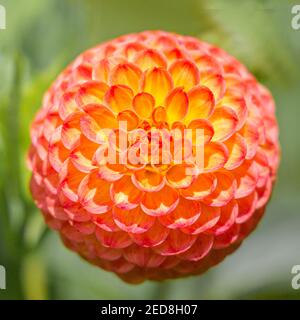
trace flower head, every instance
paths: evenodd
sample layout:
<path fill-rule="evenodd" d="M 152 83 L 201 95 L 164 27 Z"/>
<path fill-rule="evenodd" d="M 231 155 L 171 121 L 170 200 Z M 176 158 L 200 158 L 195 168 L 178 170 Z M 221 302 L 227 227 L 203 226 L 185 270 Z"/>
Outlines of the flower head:
<path fill-rule="evenodd" d="M 257 224 L 263 213 L 271 192 L 279 161 L 278 131 L 273 100 L 270 94 L 241 63 L 220 49 L 191 37 L 159 31 L 149 31 L 120 37 L 84 52 L 60 74 L 45 95 L 42 106 L 32 123 L 29 161 L 32 172 L 31 192 L 48 225 L 59 233 L 66 246 L 97 266 L 116 273 L 125 281 L 137 283 L 149 279 L 158 280 L 202 273 L 236 249 Z M 196 132 L 201 132 L 199 140 Z"/>

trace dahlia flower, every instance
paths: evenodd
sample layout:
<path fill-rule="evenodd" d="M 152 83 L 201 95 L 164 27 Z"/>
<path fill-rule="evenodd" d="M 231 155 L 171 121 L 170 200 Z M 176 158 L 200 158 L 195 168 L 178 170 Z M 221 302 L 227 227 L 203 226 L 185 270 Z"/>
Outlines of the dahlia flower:
<path fill-rule="evenodd" d="M 31 145 L 28 157 L 32 176 L 30 186 L 33 197 L 48 226 L 58 232 L 65 245 L 91 263 L 116 274 L 127 282 L 138 283 L 147 279 L 159 280 L 203 273 L 233 252 L 256 226 L 263 214 L 271 193 L 279 161 L 278 131 L 272 96 L 241 63 L 221 49 L 192 37 L 160 31 L 147 31 L 141 33 L 126 35 L 99 45 L 83 53 L 61 73 L 45 94 L 42 105 L 31 126 Z M 199 146 L 203 160 L 198 163 L 195 154 Z M 169 142 L 169 149 L 164 153 L 162 139 Z M 201 140 L 197 140 L 194 133 L 199 129 L 202 133 Z M 189 128 L 192 132 L 190 140 L 183 133 Z M 108 154 L 114 154 L 115 163 L 109 159 Z M 182 145 L 183 152 L 175 148 Z M 156 162 L 151 158 L 156 153 Z"/>

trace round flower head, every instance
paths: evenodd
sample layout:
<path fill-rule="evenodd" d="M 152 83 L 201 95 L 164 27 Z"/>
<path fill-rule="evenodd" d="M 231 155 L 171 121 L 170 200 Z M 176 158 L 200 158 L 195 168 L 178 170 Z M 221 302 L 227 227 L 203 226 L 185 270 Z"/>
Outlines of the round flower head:
<path fill-rule="evenodd" d="M 93 264 L 115 273 L 127 282 L 137 283 L 148 279 L 159 280 L 203 273 L 236 249 L 255 227 L 262 216 L 271 192 L 279 161 L 278 131 L 273 100 L 270 94 L 241 63 L 220 49 L 194 38 L 161 31 L 149 31 L 124 36 L 102 44 L 83 53 L 59 75 L 45 95 L 42 106 L 32 123 L 29 162 L 32 171 L 31 192 L 48 225 L 59 233 L 65 245 Z"/>

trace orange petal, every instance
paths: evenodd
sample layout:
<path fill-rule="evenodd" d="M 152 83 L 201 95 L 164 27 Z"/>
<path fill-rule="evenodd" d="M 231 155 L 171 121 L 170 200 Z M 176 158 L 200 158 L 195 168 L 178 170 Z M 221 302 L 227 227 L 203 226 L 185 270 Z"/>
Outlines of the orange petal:
<path fill-rule="evenodd" d="M 204 146 L 204 166 L 203 171 L 206 172 L 212 172 L 217 170 L 223 167 L 227 161 L 228 159 L 228 151 L 225 145 L 221 143 L 217 142 L 211 142 Z"/>
<path fill-rule="evenodd" d="M 124 231 L 130 233 L 136 233 L 134 234 L 146 232 L 148 230 L 152 227 L 155 221 L 155 218 L 145 214 L 141 209 L 140 207 L 136 207 L 136 208 L 131 210 L 127 210 L 121 209 L 117 207 L 113 207 L 113 218 L 117 226 Z"/>
<path fill-rule="evenodd" d="M 159 106 L 154 109 L 152 113 L 152 118 L 155 124 L 164 123 L 167 121 L 167 113 L 165 108 L 161 106 Z"/>
<path fill-rule="evenodd" d="M 136 95 L 133 100 L 133 107 L 134 109 L 141 118 L 148 118 L 150 117 L 155 104 L 155 101 L 152 95 L 145 92 L 143 92 Z"/>
<path fill-rule="evenodd" d="M 58 111 L 60 116 L 62 120 L 66 119 L 68 116 L 74 112 L 79 111 L 79 107 L 78 104 L 75 99 L 76 93 L 76 91 L 75 90 L 64 93 L 59 100 L 59 104 Z"/>
<path fill-rule="evenodd" d="M 218 181 L 215 189 L 212 194 L 202 200 L 205 204 L 212 206 L 220 207 L 225 205 L 231 201 L 235 195 L 237 185 L 236 181 L 233 176 L 228 173 L 222 172 L 216 172 L 214 173 Z"/>
<path fill-rule="evenodd" d="M 256 208 L 257 202 L 257 194 L 258 193 L 254 192 L 249 195 L 243 198 L 237 199 L 238 207 L 239 208 L 238 215 L 236 219 L 236 223 L 240 224 L 245 222 L 253 215 Z"/>
<path fill-rule="evenodd" d="M 166 215 L 162 216 L 158 218 L 161 224 L 162 224 L 171 229 L 176 229 L 186 227 L 194 223 L 199 217 L 201 212 L 201 208 L 199 203 L 197 202 L 188 200 L 182 197 L 181 197 L 177 206 L 172 212 Z"/>
<path fill-rule="evenodd" d="M 255 162 L 248 161 L 244 161 L 244 162 L 240 167 L 236 168 L 233 172 L 236 177 L 237 183 L 237 188 L 235 198 L 237 199 L 242 198 L 247 196 L 255 190 L 257 183 L 259 177 L 257 167 L 255 163 Z"/>
<path fill-rule="evenodd" d="M 245 99 L 241 96 L 236 94 L 230 93 L 226 93 L 226 95 L 224 96 L 220 102 L 220 105 L 229 107 L 230 108 L 234 111 L 238 119 L 237 130 L 239 130 L 245 123 L 248 113 L 247 105 L 246 104 Z"/>
<path fill-rule="evenodd" d="M 184 233 L 179 230 L 171 230 L 167 238 L 163 243 L 156 247 L 155 246 L 155 251 L 164 256 L 167 256 L 176 255 L 186 251 L 193 245 L 197 238 L 196 236 L 191 235 Z"/>
<path fill-rule="evenodd" d="M 214 134 L 214 131 L 212 126 L 209 121 L 208 121 L 204 119 L 198 119 L 191 121 L 188 127 L 190 129 L 192 129 L 193 137 L 193 144 L 194 146 L 198 145 L 202 145 L 202 141 L 205 145 L 206 144 L 211 141 L 212 138 Z M 197 139 L 197 136 L 198 134 L 203 135 L 203 137 L 199 135 Z"/>
<path fill-rule="evenodd" d="M 150 193 L 146 192 L 143 197 L 141 201 L 141 206 L 144 212 L 150 215 L 157 216 L 163 215 L 168 213 L 175 209 L 178 203 L 179 199 L 178 193 L 173 189 L 167 186 L 164 187 L 164 188 L 159 191 Z"/>
<path fill-rule="evenodd" d="M 211 228 L 212 227 L 217 223 L 220 218 L 221 212 L 220 208 L 208 206 L 204 205 L 206 204 L 201 203 L 201 212 L 200 216 L 195 223 L 189 226 L 182 229 L 183 232 L 191 234 L 199 234 Z"/>
<path fill-rule="evenodd" d="M 212 174 L 200 174 L 193 182 L 188 188 L 185 188 L 181 190 L 181 194 L 186 198 L 192 200 L 199 200 L 211 194 L 216 187 L 217 181 L 216 177 Z"/>
<path fill-rule="evenodd" d="M 207 118 L 212 114 L 215 102 L 214 100 L 214 96 L 210 89 L 206 87 L 202 86 L 197 86 L 189 91 L 188 93 L 189 105 L 188 113 L 184 120 L 185 123 L 187 124 L 193 120 Z"/>
<path fill-rule="evenodd" d="M 172 76 L 174 83 L 175 87 L 183 87 L 186 91 L 191 89 L 194 86 L 198 84 L 200 78 L 198 69 L 196 65 L 192 62 L 188 60 L 178 60 L 172 64 L 169 70 Z"/>
<path fill-rule="evenodd" d="M 118 127 L 118 123 L 116 118 L 111 110 L 110 110 L 106 107 L 102 105 L 94 104 L 91 104 L 84 106 L 83 109 L 88 115 L 94 119 L 100 128 L 107 129 L 113 129 Z"/>
<path fill-rule="evenodd" d="M 81 182 L 78 189 L 78 194 L 79 200 L 83 207 L 89 212 L 95 214 L 100 214 L 108 211 L 111 206 L 112 206 L 112 202 L 110 198 L 110 183 L 106 181 L 99 178 L 97 171 L 93 171 L 93 172 L 86 176 Z"/>
<path fill-rule="evenodd" d="M 70 158 L 73 163 L 76 167 L 77 169 L 83 172 L 90 172 L 92 169 L 97 168 L 92 164 L 92 159 L 99 145 L 93 142 L 88 139 L 83 135 L 80 136 L 80 141 L 78 145 L 70 154 Z"/>
<path fill-rule="evenodd" d="M 185 252 L 180 254 L 179 257 L 182 259 L 192 261 L 198 261 L 202 259 L 209 253 L 212 248 L 214 240 L 214 237 L 211 235 L 202 234 L 197 236 L 197 239 L 193 245 Z"/>
<path fill-rule="evenodd" d="M 142 72 L 138 67 L 133 64 L 129 63 L 123 63 L 125 64 L 120 64 L 116 66 L 114 70 L 112 71 L 111 80 L 111 84 L 114 85 L 124 85 L 130 87 L 135 92 L 137 92 L 139 88 L 140 79 L 142 74 Z"/>
<path fill-rule="evenodd" d="M 81 133 L 79 124 L 81 118 L 83 114 L 82 112 L 77 112 L 70 114 L 64 121 L 61 133 L 61 138 L 62 142 L 67 149 L 72 149 L 78 144 L 80 137 Z"/>
<path fill-rule="evenodd" d="M 174 165 L 169 168 L 166 174 L 166 178 L 169 185 L 174 188 L 186 188 L 191 185 L 194 179 L 193 172 L 193 166 L 186 164 L 177 164 L 179 165 Z"/>
<path fill-rule="evenodd" d="M 200 74 L 207 72 L 219 73 L 223 70 L 221 70 L 221 66 L 217 59 L 210 55 L 205 54 L 198 57 L 195 60 L 195 61 L 198 68 L 199 68 Z"/>
<path fill-rule="evenodd" d="M 209 71 L 210 72 L 205 72 L 201 73 L 201 85 L 203 85 L 207 87 L 213 92 L 214 96 L 216 102 L 220 100 L 224 95 L 225 91 L 225 81 L 222 75 L 218 73 L 213 73 Z"/>
<path fill-rule="evenodd" d="M 173 85 L 172 79 L 170 75 L 165 69 L 159 68 L 153 68 L 145 73 L 143 83 L 143 91 L 145 91 L 152 95 L 155 99 L 156 103 L 156 105 L 162 105 L 165 100 L 166 97 L 171 89 L 172 89 Z"/>
<path fill-rule="evenodd" d="M 71 161 L 67 160 L 64 164 L 59 174 L 60 180 L 60 189 L 64 194 L 67 198 L 74 202 L 76 202 L 78 199 L 77 191 L 80 183 L 86 175 L 78 170 L 77 169 L 72 163 Z"/>
<path fill-rule="evenodd" d="M 245 159 L 247 152 L 247 146 L 244 139 L 239 133 L 235 134 L 230 138 L 224 142 L 229 152 L 229 157 L 225 165 L 224 166 L 225 169 L 230 170 L 234 169 L 240 166 Z"/>
<path fill-rule="evenodd" d="M 240 226 L 241 225 L 235 224 L 232 227 L 224 233 L 216 237 L 215 238 L 213 248 L 216 249 L 221 249 L 225 248 L 229 246 L 237 240 L 239 236 Z"/>
<path fill-rule="evenodd" d="M 126 122 L 127 126 L 127 130 L 132 131 L 130 130 L 136 129 L 139 123 L 139 119 L 137 115 L 131 110 L 124 110 L 118 114 L 117 119 L 120 122 Z"/>
<path fill-rule="evenodd" d="M 130 233 L 130 237 L 132 238 L 135 243 L 143 247 L 153 247 L 158 245 L 165 241 L 169 233 L 169 229 L 168 229 L 160 224 L 156 219 L 154 224 L 150 229 L 145 232 L 137 234 L 138 233 Z"/>
<path fill-rule="evenodd" d="M 137 54 L 145 49 L 145 46 L 143 45 L 139 42 L 131 42 L 124 46 L 124 52 L 128 60 L 129 61 L 133 61 Z"/>
<path fill-rule="evenodd" d="M 104 143 L 107 141 L 109 133 L 109 129 L 117 127 L 117 121 L 113 113 L 109 109 L 104 106 L 95 104 L 90 104 L 83 107 L 86 114 L 81 117 L 80 122 L 80 127 L 84 135 L 90 140 L 96 143 Z"/>
<path fill-rule="evenodd" d="M 92 220 L 94 224 L 105 231 L 111 232 L 115 232 L 120 231 L 119 227 L 116 224 L 113 218 L 112 211 L 110 210 L 105 213 L 94 215 L 96 214 L 93 215 Z"/>
<path fill-rule="evenodd" d="M 247 150 L 246 159 L 251 159 L 255 156 L 259 143 L 259 134 L 258 130 L 256 126 L 253 121 L 248 120 L 244 126 L 240 131 L 240 132 L 245 139 L 246 144 L 247 146 Z"/>
<path fill-rule="evenodd" d="M 92 103 L 98 104 L 102 103 L 104 95 L 109 88 L 108 84 L 101 82 L 91 81 L 80 85 L 80 86 L 76 95 L 76 100 L 79 106 L 83 106 Z"/>
<path fill-rule="evenodd" d="M 132 181 L 135 186 L 139 189 L 144 191 L 151 192 L 158 191 L 164 187 L 165 181 L 164 177 L 161 174 L 147 170 L 140 170 L 135 172 L 132 176 Z"/>
<path fill-rule="evenodd" d="M 212 139 L 212 141 L 223 141 L 227 139 L 231 136 L 233 135 L 236 130 L 238 123 L 238 119 L 234 111 L 231 109 L 227 107 L 219 107 L 221 108 L 216 108 L 214 112 L 210 118 L 209 119 L 213 127 L 214 131 L 214 135 Z"/>
<path fill-rule="evenodd" d="M 143 71 L 156 67 L 162 68 L 166 68 L 167 64 L 165 58 L 157 51 L 153 49 L 146 49 L 138 54 L 135 60 L 135 62 L 142 70 Z"/>
<path fill-rule="evenodd" d="M 167 113 L 168 121 L 172 123 L 176 121 L 178 121 L 182 120 L 185 116 L 187 112 L 188 108 L 188 99 L 187 95 L 183 90 L 182 88 L 176 88 L 171 91 L 167 97 L 165 102 Z"/>
<path fill-rule="evenodd" d="M 111 196 L 116 206 L 122 209 L 132 209 L 136 207 L 140 201 L 143 194 L 143 192 L 136 188 L 136 187 L 132 182 L 130 176 L 124 176 L 119 180 L 113 183 L 112 185 L 111 192 Z"/>
<path fill-rule="evenodd" d="M 64 147 L 64 146 L 61 142 L 61 136 L 62 126 L 59 126 L 55 131 L 52 136 L 49 143 L 49 156 L 48 154 L 50 164 L 54 169 L 55 171 L 59 172 L 62 166 L 64 161 L 69 157 L 70 151 Z"/>
<path fill-rule="evenodd" d="M 232 200 L 226 205 L 222 207 L 221 208 L 221 215 L 216 225 L 209 230 L 210 233 L 217 236 L 227 231 L 234 224 L 238 214 L 239 208 L 237 203 L 236 200 Z"/>
<path fill-rule="evenodd" d="M 110 65 L 108 60 L 106 59 L 104 59 L 97 63 L 96 63 L 93 69 L 92 74 L 92 78 L 99 81 L 107 83 L 108 81 L 110 70 Z"/>
<path fill-rule="evenodd" d="M 166 258 L 158 254 L 157 254 L 150 249 L 141 247 L 137 245 L 132 245 L 124 250 L 124 257 L 130 262 L 142 268 L 156 268 L 160 266 Z"/>
<path fill-rule="evenodd" d="M 132 244 L 132 240 L 131 239 L 126 232 L 121 231 L 117 232 L 108 232 L 99 228 L 96 228 L 96 230 L 95 234 L 99 242 L 105 247 L 114 248 L 118 249 L 125 248 Z"/>
<path fill-rule="evenodd" d="M 133 92 L 129 87 L 122 85 L 115 85 L 110 88 L 107 92 L 104 98 L 106 103 L 110 106 L 113 111 L 118 113 L 124 110 L 129 109 L 131 108 L 133 96 Z"/>

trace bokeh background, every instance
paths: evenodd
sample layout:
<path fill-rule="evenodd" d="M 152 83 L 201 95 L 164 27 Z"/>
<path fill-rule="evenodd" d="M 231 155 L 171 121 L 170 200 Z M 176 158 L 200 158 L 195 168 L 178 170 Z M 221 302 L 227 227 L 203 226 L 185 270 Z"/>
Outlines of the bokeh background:
<path fill-rule="evenodd" d="M 208 299 L 300 299 L 300 292 L 291 288 L 291 267 L 300 263 L 300 54 L 300 32 L 291 28 L 291 9 L 296 1 L 280 0 L 209 1 L 201 0 L 42 0 L 0 0 L 7 13 L 7 30 L 0 30 L 0 264 L 7 268 L 7 290 L 0 290 L 0 299 Z M 91 266 L 63 247 L 55 233 L 46 229 L 43 220 L 32 202 L 28 187 L 29 173 L 24 160 L 29 143 L 29 124 L 40 104 L 43 93 L 60 71 L 82 51 L 101 42 L 129 32 L 143 31 L 147 29 L 162 29 L 195 36 L 222 47 L 245 63 L 261 82 L 269 87 L 276 100 L 282 150 L 282 160 L 277 183 L 265 217 L 257 229 L 244 243 L 238 251 L 229 257 L 221 264 L 202 276 L 164 282 L 159 284 L 150 281 L 137 286 L 125 284 L 114 275 Z"/>

